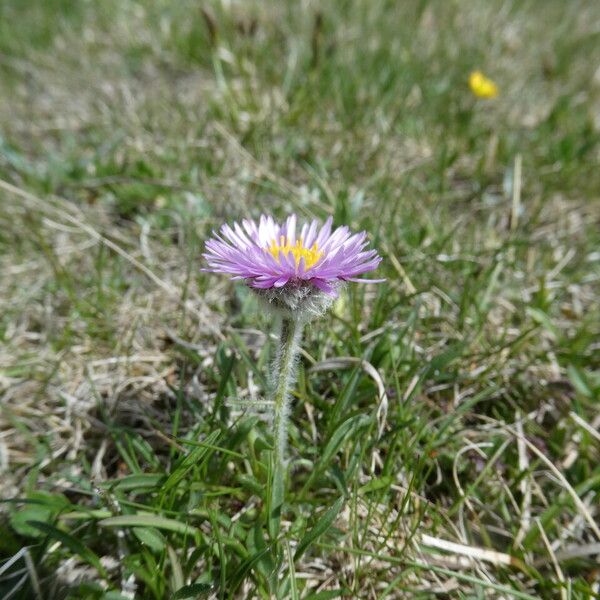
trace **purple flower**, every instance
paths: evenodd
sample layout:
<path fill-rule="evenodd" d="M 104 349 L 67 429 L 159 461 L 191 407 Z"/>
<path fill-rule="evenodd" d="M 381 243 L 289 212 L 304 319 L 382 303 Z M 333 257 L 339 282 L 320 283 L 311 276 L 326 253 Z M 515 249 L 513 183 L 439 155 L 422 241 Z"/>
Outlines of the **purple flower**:
<path fill-rule="evenodd" d="M 237 280 L 243 279 L 250 287 L 267 290 L 278 288 L 297 287 L 304 284 L 334 296 L 339 283 L 347 281 L 378 282 L 383 280 L 356 279 L 359 275 L 376 269 L 381 260 L 375 249 L 367 250 L 368 242 L 366 232 L 354 234 L 345 225 L 332 230 L 332 220 L 330 216 L 321 228 L 316 220 L 303 224 L 298 233 L 296 215 L 292 213 L 281 226 L 270 216 L 262 215 L 258 223 L 252 220 L 243 220 L 241 226 L 236 221 L 231 228 L 227 223 L 221 227 L 220 235 L 213 232 L 214 237 L 207 241 L 204 256 L 209 266 L 205 271 L 228 274 Z"/>

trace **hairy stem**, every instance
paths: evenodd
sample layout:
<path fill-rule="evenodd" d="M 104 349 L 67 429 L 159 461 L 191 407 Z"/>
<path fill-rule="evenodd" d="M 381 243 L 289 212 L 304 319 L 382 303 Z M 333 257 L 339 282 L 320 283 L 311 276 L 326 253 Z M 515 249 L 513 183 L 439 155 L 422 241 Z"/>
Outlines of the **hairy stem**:
<path fill-rule="evenodd" d="M 280 338 L 275 361 L 273 377 L 273 387 L 274 421 L 273 426 L 274 444 L 271 473 L 271 486 L 269 521 L 269 531 L 272 538 L 276 538 L 279 532 L 281 509 L 284 500 L 286 467 L 286 454 L 288 431 L 289 405 L 289 390 L 294 380 L 296 360 L 301 336 L 303 323 L 299 320 L 288 318 L 282 318 Z"/>

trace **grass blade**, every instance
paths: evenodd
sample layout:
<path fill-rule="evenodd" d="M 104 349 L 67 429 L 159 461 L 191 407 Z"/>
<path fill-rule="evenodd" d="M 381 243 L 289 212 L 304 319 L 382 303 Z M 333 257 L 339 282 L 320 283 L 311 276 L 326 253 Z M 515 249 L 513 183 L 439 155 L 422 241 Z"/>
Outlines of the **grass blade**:
<path fill-rule="evenodd" d="M 61 543 L 74 553 L 80 556 L 86 562 L 95 568 L 102 577 L 107 577 L 107 574 L 98 557 L 92 550 L 87 547 L 78 539 L 48 523 L 37 521 L 29 521 L 29 524 Z"/>
<path fill-rule="evenodd" d="M 311 530 L 306 533 L 300 542 L 295 552 L 294 559 L 298 560 L 310 546 L 313 543 L 331 527 L 336 519 L 344 503 L 344 497 L 342 496 L 328 509 Z"/>
<path fill-rule="evenodd" d="M 105 527 L 152 527 L 186 535 L 200 535 L 200 531 L 196 527 L 171 519 L 149 514 L 139 514 L 135 515 L 121 515 L 101 520 L 98 524 Z"/>

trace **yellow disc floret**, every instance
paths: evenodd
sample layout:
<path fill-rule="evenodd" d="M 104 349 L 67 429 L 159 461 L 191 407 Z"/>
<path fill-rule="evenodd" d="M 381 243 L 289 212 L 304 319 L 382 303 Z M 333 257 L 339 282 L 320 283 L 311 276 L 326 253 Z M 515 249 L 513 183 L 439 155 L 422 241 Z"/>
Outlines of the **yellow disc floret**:
<path fill-rule="evenodd" d="M 278 243 L 274 239 L 268 250 L 279 263 L 279 256 L 280 252 L 287 254 L 292 253 L 295 260 L 296 267 L 298 267 L 301 259 L 304 258 L 304 268 L 308 269 L 317 263 L 323 254 L 323 252 L 319 251 L 316 241 L 311 248 L 306 248 L 303 243 L 302 239 L 297 240 L 295 245 L 291 245 L 287 239 L 282 234 Z"/>

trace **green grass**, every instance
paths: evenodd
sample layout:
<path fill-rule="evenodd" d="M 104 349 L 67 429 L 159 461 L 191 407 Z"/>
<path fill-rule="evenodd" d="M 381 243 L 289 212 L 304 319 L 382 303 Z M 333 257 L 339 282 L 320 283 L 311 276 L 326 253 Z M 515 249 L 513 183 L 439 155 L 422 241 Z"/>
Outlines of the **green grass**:
<path fill-rule="evenodd" d="M 600 497 L 600 294 L 600 7 L 585 1 L 393 2 L 167 2 L 4 1 L 0 10 L 0 598 L 94 599 L 237 598 L 585 598 L 598 597 Z M 308 328 L 304 339 L 290 432 L 291 474 L 279 540 L 271 540 L 265 525 L 271 427 L 264 417 L 229 402 L 263 396 L 270 365 L 272 323 L 246 288 L 200 271 L 204 239 L 224 221 L 270 212 L 280 217 L 291 211 L 367 230 L 382 256 L 383 285 L 349 286 L 329 314 Z M 499 84 L 500 96 L 488 102 L 472 97 L 466 80 L 478 68 Z M 378 412 L 381 382 L 387 395 L 387 415 Z"/>

